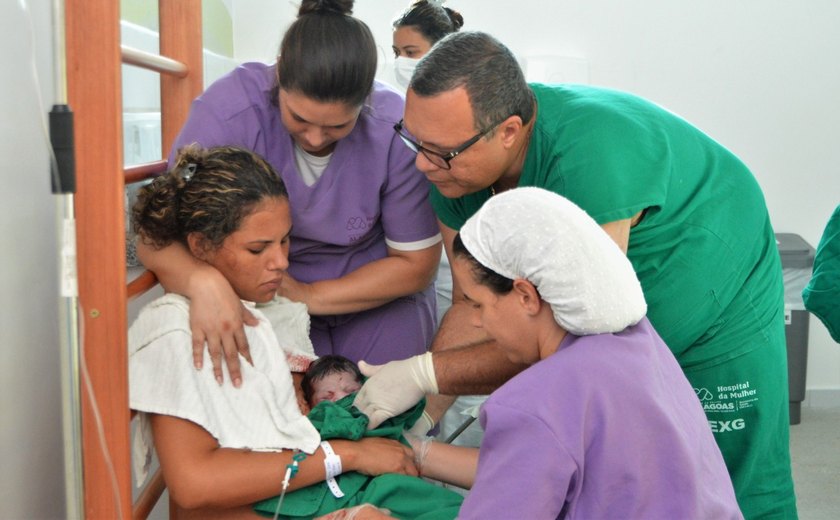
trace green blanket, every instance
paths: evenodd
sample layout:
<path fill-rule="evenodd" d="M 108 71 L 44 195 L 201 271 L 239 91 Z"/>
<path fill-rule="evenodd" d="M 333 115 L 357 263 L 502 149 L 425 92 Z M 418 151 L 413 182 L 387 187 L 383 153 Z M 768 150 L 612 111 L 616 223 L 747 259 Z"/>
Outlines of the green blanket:
<path fill-rule="evenodd" d="M 395 474 L 388 474 L 372 477 L 355 472 L 347 472 L 335 478 L 344 495 L 341 499 L 334 497 L 323 482 L 286 494 L 278 518 L 289 519 L 313 518 L 343 508 L 368 503 L 391 510 L 391 515 L 397 518 L 424 520 L 451 520 L 457 516 L 463 497 L 452 491 L 419 478 Z M 351 394 L 336 402 L 323 401 L 307 415 L 324 440 L 337 439 L 359 440 L 363 437 L 385 437 L 398 440 L 408 445 L 402 434 L 404 430 L 411 427 L 422 414 L 426 401 L 422 401 L 412 409 L 383 423 L 377 429 L 367 430 L 368 418 L 351 404 L 356 394 Z M 274 515 L 279 497 L 275 497 L 254 504 L 254 510 L 269 517 Z"/>

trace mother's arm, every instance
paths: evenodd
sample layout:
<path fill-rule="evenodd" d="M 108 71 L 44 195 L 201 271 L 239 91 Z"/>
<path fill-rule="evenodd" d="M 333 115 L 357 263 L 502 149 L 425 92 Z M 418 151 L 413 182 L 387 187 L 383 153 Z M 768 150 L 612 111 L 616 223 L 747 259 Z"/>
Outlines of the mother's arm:
<path fill-rule="evenodd" d="M 436 272 L 440 257 L 441 243 L 415 251 L 405 251 L 389 248 L 387 257 L 371 262 L 340 278 L 323 280 L 308 284 L 296 281 L 286 274 L 278 293 L 294 301 L 305 303 L 312 315 L 342 314 L 362 311 L 375 308 L 401 297 L 413 294 L 423 290 L 431 283 Z"/>
<path fill-rule="evenodd" d="M 222 509 L 245 505 L 280 494 L 287 463 L 291 463 L 293 453 L 290 449 L 282 452 L 261 452 L 220 447 L 215 439 L 203 428 L 187 420 L 165 415 L 152 415 L 152 424 L 155 446 L 166 483 L 173 500 L 184 509 L 213 508 Z M 366 438 L 360 441 L 332 440 L 331 444 L 336 454 L 341 457 L 343 471 L 357 471 L 369 475 L 396 473 L 417 476 L 411 450 L 396 441 L 382 438 Z M 324 453 L 320 448 L 300 462 L 298 474 L 291 479 L 288 492 L 325 480 Z"/>

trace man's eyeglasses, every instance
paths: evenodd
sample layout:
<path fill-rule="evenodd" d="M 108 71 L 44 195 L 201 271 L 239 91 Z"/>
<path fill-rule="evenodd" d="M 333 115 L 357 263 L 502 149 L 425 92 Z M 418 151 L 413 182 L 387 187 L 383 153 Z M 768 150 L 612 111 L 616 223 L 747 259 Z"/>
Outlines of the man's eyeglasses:
<path fill-rule="evenodd" d="M 500 121 L 488 127 L 471 138 L 453 150 L 446 152 L 439 152 L 425 147 L 408 135 L 404 129 L 404 121 L 402 120 L 395 124 L 393 128 L 408 148 L 417 153 L 422 153 L 431 163 L 440 168 L 446 170 L 450 169 L 450 161 L 473 145 L 507 118 L 505 118 Z"/>

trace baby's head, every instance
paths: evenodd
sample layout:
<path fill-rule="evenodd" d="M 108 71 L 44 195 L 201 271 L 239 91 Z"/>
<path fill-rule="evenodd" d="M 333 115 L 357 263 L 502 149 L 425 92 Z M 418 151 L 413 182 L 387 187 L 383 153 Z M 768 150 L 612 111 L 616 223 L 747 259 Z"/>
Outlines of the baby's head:
<path fill-rule="evenodd" d="M 309 368 L 304 376 L 301 384 L 306 401 L 313 407 L 323 401 L 336 401 L 350 394 L 358 391 L 362 387 L 363 377 L 356 364 L 341 355 L 326 355 L 311 363 Z"/>

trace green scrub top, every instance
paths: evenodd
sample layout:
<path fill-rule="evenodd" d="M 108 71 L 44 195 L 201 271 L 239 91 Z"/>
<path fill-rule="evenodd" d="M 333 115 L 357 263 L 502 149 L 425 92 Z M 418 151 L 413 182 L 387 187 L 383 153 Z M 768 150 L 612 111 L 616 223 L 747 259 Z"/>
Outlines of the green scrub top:
<path fill-rule="evenodd" d="M 628 255 L 642 284 L 649 307 L 648 317 L 684 367 L 699 366 L 735 357 L 756 347 L 713 336 L 725 320 L 724 312 L 741 289 L 752 293 L 744 305 L 755 305 L 760 327 L 776 319 L 783 294 L 778 255 L 761 189 L 745 165 L 729 151 L 678 116 L 650 102 L 629 94 L 590 86 L 530 84 L 537 101 L 537 116 L 519 186 L 538 186 L 555 192 L 577 203 L 600 224 L 629 218 L 646 209 L 643 219 L 630 232 Z M 490 197 L 489 189 L 456 199 L 445 199 L 434 186 L 430 198 L 440 221 L 456 230 Z"/>
<path fill-rule="evenodd" d="M 802 293 L 805 307 L 822 321 L 835 341 L 840 343 L 840 206 L 838 206 L 830 218 L 819 243 L 815 257 L 812 277 Z"/>

